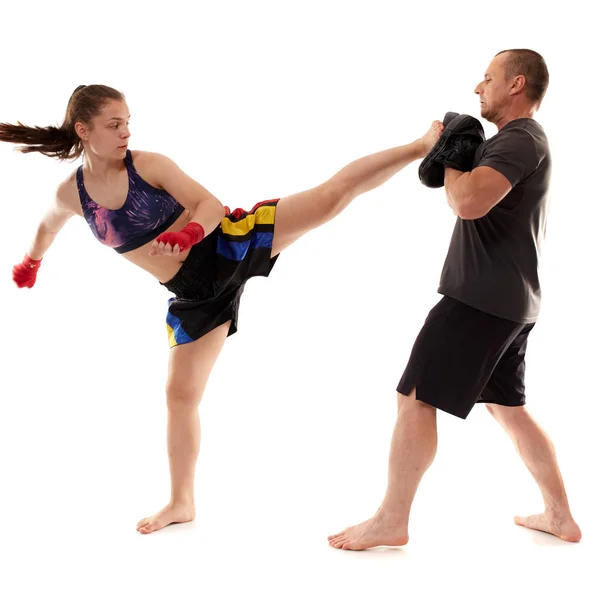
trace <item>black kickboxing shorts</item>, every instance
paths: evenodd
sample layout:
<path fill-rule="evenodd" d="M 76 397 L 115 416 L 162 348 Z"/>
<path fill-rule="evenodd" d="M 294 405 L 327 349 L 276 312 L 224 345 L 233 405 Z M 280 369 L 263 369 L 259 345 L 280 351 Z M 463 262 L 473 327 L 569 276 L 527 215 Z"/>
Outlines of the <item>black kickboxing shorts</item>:
<path fill-rule="evenodd" d="M 507 406 L 521 406 L 525 404 L 525 355 L 528 336 L 535 323 L 523 324 L 500 318 L 471 307 L 445 295 L 430 312 L 414 344 L 408 363 L 397 387 L 399 393 L 408 396 L 416 387 L 416 399 L 465 420 L 475 403 L 489 403 Z"/>
<path fill-rule="evenodd" d="M 162 284 L 175 295 L 169 302 L 166 322 L 170 347 L 192 342 L 231 319 L 228 336 L 236 333 L 240 300 L 246 280 L 254 276 L 269 276 L 278 256 L 271 257 L 277 199 L 259 203 L 249 211 L 238 209 L 227 213 L 217 228 L 200 242 L 194 245 L 176 275 L 170 280 Z"/>

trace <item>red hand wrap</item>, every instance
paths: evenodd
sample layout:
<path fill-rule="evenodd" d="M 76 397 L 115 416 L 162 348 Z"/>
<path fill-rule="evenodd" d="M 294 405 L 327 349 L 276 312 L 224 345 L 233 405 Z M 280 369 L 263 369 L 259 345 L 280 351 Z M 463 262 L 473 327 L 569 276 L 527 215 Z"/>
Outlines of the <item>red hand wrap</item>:
<path fill-rule="evenodd" d="M 27 287 L 30 288 L 35 284 L 37 272 L 41 264 L 41 260 L 34 260 L 30 258 L 28 254 L 26 254 L 22 262 L 14 266 L 12 272 L 13 280 L 19 288 Z"/>
<path fill-rule="evenodd" d="M 169 244 L 173 247 L 179 245 L 181 253 L 189 249 L 195 244 L 201 241 L 205 237 L 205 232 L 202 226 L 195 222 L 189 222 L 184 228 L 177 232 L 166 232 L 159 235 L 155 240 L 159 243 Z"/>

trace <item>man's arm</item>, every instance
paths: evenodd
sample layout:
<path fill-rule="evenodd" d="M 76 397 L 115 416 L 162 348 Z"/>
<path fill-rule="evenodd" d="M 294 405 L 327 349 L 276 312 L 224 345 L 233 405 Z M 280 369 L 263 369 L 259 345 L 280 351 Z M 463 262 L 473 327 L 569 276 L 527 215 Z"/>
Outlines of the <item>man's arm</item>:
<path fill-rule="evenodd" d="M 539 161 L 535 144 L 531 135 L 524 129 L 517 127 L 499 132 L 487 145 L 477 166 L 470 172 L 463 173 L 455 169 L 445 168 L 445 188 L 448 203 L 458 216 L 466 220 L 481 218 L 505 198 L 508 193 L 519 183 L 530 175 L 537 168 Z"/>
<path fill-rule="evenodd" d="M 481 166 L 464 173 L 455 169 L 445 168 L 445 190 L 448 203 L 456 215 L 465 220 L 470 220 L 483 217 L 511 191 L 512 186 L 509 180 L 502 174 L 489 166 Z"/>

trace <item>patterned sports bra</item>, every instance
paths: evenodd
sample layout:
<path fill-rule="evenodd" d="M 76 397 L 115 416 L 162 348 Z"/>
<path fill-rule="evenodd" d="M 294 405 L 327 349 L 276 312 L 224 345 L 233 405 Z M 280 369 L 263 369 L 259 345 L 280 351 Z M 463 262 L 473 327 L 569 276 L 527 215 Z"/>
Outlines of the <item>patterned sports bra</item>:
<path fill-rule="evenodd" d="M 84 217 L 97 239 L 105 245 L 114 248 L 116 252 L 121 254 L 135 249 L 151 241 L 173 224 L 185 209 L 167 191 L 154 188 L 141 178 L 134 167 L 131 153 L 128 149 L 124 160 L 128 174 L 129 188 L 124 205 L 116 210 L 104 208 L 92 200 L 85 188 L 83 176 L 83 164 L 77 170 L 77 186 Z"/>

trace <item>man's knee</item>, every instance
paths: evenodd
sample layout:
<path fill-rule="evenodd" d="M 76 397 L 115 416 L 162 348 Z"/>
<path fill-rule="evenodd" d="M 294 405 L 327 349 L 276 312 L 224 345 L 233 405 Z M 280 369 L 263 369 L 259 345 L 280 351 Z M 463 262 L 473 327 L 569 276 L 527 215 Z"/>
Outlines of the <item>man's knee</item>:
<path fill-rule="evenodd" d="M 416 387 L 414 387 L 409 394 L 403 394 L 397 391 L 398 407 L 399 412 L 403 407 L 408 406 L 414 409 L 430 410 L 435 414 L 436 408 L 418 399 L 417 400 Z"/>

